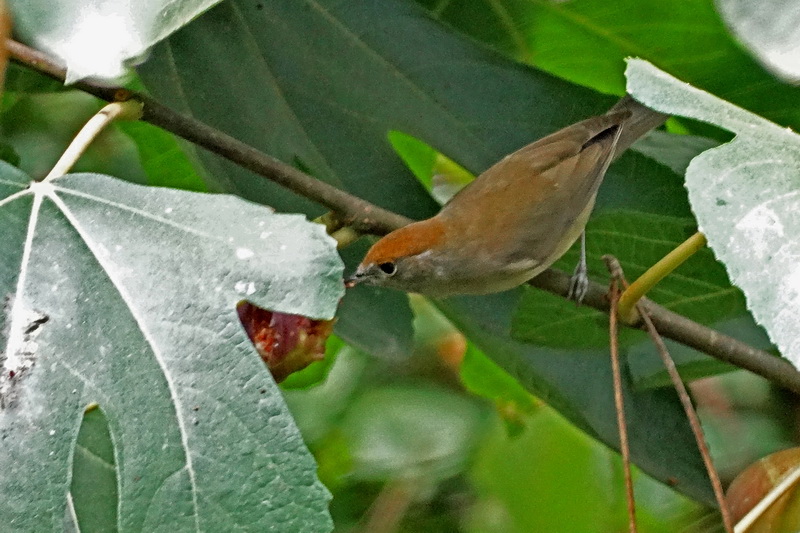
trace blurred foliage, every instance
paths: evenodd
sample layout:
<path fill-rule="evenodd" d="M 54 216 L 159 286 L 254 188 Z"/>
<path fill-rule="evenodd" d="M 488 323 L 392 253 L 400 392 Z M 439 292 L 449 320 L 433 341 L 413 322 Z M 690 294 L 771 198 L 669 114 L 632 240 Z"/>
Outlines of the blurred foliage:
<path fill-rule="evenodd" d="M 459 349 L 462 359 L 454 357 L 453 329 L 435 308 L 420 298 L 414 304 L 417 328 L 414 353 L 405 365 L 390 364 L 351 349 L 342 348 L 325 382 L 306 391 L 288 390 L 285 396 L 320 465 L 320 474 L 335 494 L 331 508 L 338 531 L 372 531 L 367 525 L 377 523 L 374 506 L 391 497 L 395 504 L 380 508 L 402 513 L 399 531 L 440 532 L 620 531 L 625 527 L 626 517 L 620 460 L 618 455 L 571 425 L 555 411 L 534 401 L 515 385 L 504 386 L 503 371 L 462 342 Z M 635 478 L 641 532 L 675 532 L 703 518 L 709 511 L 637 471 Z M 508 406 L 520 402 L 513 416 L 515 426 L 508 426 Z M 494 395 L 500 390 L 513 399 L 501 403 Z M 478 384 L 480 397 L 468 390 L 469 383 Z M 463 384 L 452 379 L 460 374 Z"/>

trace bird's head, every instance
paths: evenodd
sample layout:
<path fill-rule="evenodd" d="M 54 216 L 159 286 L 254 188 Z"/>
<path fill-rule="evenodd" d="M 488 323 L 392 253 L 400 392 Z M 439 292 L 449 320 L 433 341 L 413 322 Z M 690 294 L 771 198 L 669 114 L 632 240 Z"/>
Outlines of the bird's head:
<path fill-rule="evenodd" d="M 444 225 L 435 218 L 413 223 L 392 232 L 382 238 L 372 246 L 354 273 L 346 282 L 349 287 L 362 283 L 371 285 L 392 287 L 409 292 L 427 292 L 430 285 L 435 283 L 437 275 L 437 253 L 445 244 L 445 234 Z"/>

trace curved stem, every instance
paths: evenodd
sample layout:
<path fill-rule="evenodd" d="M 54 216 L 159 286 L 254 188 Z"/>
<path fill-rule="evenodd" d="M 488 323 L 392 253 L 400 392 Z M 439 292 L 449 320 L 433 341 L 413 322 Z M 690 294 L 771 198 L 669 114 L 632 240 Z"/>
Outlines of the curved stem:
<path fill-rule="evenodd" d="M 697 232 L 666 255 L 626 288 L 620 297 L 619 306 L 620 318 L 627 324 L 633 324 L 639 322 L 640 318 L 636 309 L 636 303 L 658 283 L 700 249 L 706 245 L 706 238 L 702 233 Z"/>
<path fill-rule="evenodd" d="M 135 100 L 129 100 L 125 102 L 116 102 L 106 105 L 91 118 L 81 129 L 43 181 L 49 182 L 65 174 L 70 170 L 92 142 L 105 128 L 115 120 L 137 120 L 142 117 L 143 104 Z"/>

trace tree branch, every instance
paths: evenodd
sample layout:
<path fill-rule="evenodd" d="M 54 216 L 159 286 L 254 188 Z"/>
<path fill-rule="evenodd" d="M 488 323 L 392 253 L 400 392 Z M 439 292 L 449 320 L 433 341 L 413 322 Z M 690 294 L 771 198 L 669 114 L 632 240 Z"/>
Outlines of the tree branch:
<path fill-rule="evenodd" d="M 93 81 L 82 81 L 75 84 L 76 88 L 109 102 L 116 102 L 134 99 L 144 103 L 143 120 L 181 137 L 271 180 L 298 194 L 335 211 L 343 223 L 365 233 L 385 234 L 398 227 L 408 224 L 410 219 L 379 207 L 314 178 L 230 136 L 191 117 L 183 115 L 159 103 L 147 96 L 119 87 L 107 86 Z M 64 83 L 66 69 L 45 54 L 12 40 L 7 40 L 7 46 L 10 56 L 16 61 Z"/>
<path fill-rule="evenodd" d="M 640 302 L 648 312 L 656 328 L 661 335 L 725 362 L 750 371 L 796 393 L 800 393 L 800 373 L 786 360 L 759 349 L 754 348 L 743 342 L 702 325 L 665 308 L 644 297 Z M 570 275 L 550 268 L 529 282 L 531 286 L 565 297 L 569 290 Z M 607 296 L 607 287 L 591 281 L 590 286 L 583 304 L 607 313 L 611 310 Z M 638 329 L 646 329 L 640 319 L 638 323 L 626 325 Z"/>
<path fill-rule="evenodd" d="M 75 83 L 76 88 L 109 102 L 137 99 L 144 103 L 144 120 L 203 147 L 334 211 L 344 223 L 364 233 L 382 235 L 410 223 L 410 219 L 377 206 L 318 180 L 247 145 L 193 118 L 181 114 L 145 96 L 122 88 L 89 81 Z M 800 395 L 800 373 L 789 362 L 690 320 L 646 299 L 642 300 L 658 330 L 662 335 L 726 362 L 751 371 Z M 6 40 L 11 59 L 25 66 L 63 82 L 66 70 L 50 57 L 13 40 Z M 533 286 L 566 298 L 569 286 L 569 275 L 550 268 L 529 282 Z M 604 312 L 609 313 L 606 287 L 592 282 L 583 303 Z M 627 105 L 629 98 L 623 98 L 618 105 Z M 631 326 L 641 328 L 641 323 Z"/>

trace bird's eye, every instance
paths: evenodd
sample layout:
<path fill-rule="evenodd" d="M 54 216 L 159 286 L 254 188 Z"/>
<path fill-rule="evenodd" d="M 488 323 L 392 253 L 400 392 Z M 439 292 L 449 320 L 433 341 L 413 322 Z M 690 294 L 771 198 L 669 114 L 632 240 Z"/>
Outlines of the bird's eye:
<path fill-rule="evenodd" d="M 391 276 L 395 274 L 397 270 L 396 264 L 392 262 L 385 262 L 378 265 L 379 269 L 383 272 L 389 276 Z"/>

